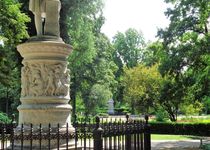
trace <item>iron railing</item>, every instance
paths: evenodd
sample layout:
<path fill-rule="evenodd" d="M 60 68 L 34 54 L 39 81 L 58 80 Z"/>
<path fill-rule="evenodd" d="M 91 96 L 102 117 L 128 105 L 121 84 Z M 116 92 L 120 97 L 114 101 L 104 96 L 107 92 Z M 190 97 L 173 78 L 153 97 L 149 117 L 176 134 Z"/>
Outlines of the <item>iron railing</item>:
<path fill-rule="evenodd" d="M 90 149 L 99 150 L 151 150 L 150 127 L 148 124 L 148 118 L 146 117 L 146 121 L 138 120 L 133 120 L 129 119 L 129 116 L 126 116 L 126 121 L 118 120 L 113 121 L 101 119 L 98 117 L 96 117 L 95 122 L 85 122 L 81 123 L 75 121 L 73 124 L 75 130 L 72 132 L 69 131 L 69 126 L 70 125 L 66 124 L 65 129 L 58 124 L 57 127 L 51 127 L 50 123 L 48 127 L 43 127 L 41 124 L 37 127 L 33 127 L 32 123 L 28 128 L 23 125 L 17 127 L 14 123 L 12 124 L 4 124 L 0 125 L 0 130 L 1 134 L 0 139 L 1 143 L 0 148 L 3 150 L 9 149 L 14 150 L 19 149 L 23 150 L 42 149 L 67 149 L 65 150 L 71 149 L 86 150 Z"/>

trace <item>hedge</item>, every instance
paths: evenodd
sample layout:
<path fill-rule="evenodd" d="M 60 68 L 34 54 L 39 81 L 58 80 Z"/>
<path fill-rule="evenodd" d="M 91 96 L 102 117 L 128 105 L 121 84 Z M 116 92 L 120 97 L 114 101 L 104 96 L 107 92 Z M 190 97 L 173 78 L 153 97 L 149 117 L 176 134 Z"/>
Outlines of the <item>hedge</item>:
<path fill-rule="evenodd" d="M 154 134 L 166 134 L 183 135 L 189 135 L 206 136 L 210 136 L 210 123 L 160 123 L 153 122 L 149 123 L 151 127 L 151 133 Z"/>

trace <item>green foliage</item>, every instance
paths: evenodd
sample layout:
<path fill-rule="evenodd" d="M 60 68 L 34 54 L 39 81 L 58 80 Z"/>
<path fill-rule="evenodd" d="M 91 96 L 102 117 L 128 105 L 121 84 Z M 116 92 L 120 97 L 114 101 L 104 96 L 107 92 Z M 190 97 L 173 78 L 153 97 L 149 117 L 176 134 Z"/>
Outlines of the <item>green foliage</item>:
<path fill-rule="evenodd" d="M 148 43 L 144 53 L 145 57 L 144 55 L 144 63 L 148 66 L 154 65 L 154 64 L 162 62 L 163 58 L 164 60 L 165 55 L 163 44 L 162 42 L 158 41 L 152 43 Z"/>
<path fill-rule="evenodd" d="M 3 1 L 0 1 L 0 20 L 1 24 L 0 25 L 0 35 L 1 39 L 0 40 L 3 40 L 3 45 L 0 45 L 0 66 L 1 70 L 0 77 L 0 83 L 6 86 L 7 85 L 8 86 L 15 77 L 16 79 L 16 77 L 12 75 L 15 74 L 14 70 L 17 71 L 17 66 L 18 60 L 17 53 L 15 50 L 16 46 L 21 42 L 21 40 L 28 37 L 26 25 L 25 25 L 29 20 L 29 18 L 23 13 L 21 13 L 20 8 L 20 4 L 18 3 L 14 0 L 7 0 Z"/>
<path fill-rule="evenodd" d="M 107 102 L 112 96 L 112 94 L 110 90 L 103 85 L 98 84 L 94 84 L 96 85 L 93 85 L 91 90 L 89 99 L 86 101 L 84 102 L 88 103 L 86 105 L 88 109 L 93 111 L 94 112 L 97 108 L 98 106 L 98 110 L 100 108 L 100 110 L 99 111 L 104 113 L 101 109 L 102 108 L 106 107 L 107 103 Z"/>
<path fill-rule="evenodd" d="M 68 33 L 71 39 L 70 43 L 73 47 L 73 51 L 69 58 L 69 67 L 71 70 L 71 82 L 72 80 L 71 89 L 71 97 L 72 101 L 76 100 L 76 94 L 80 93 L 87 112 L 85 113 L 97 113 L 94 109 L 100 106 L 100 103 L 95 103 L 101 100 L 103 104 L 105 99 L 108 97 L 116 90 L 116 83 L 114 73 L 117 69 L 117 67 L 112 59 L 112 47 L 107 37 L 104 36 L 100 31 L 102 25 L 104 20 L 102 13 L 103 4 L 101 0 L 84 0 L 79 2 L 77 1 L 68 2 L 72 4 L 70 9 L 69 7 L 69 11 L 67 20 L 69 24 L 68 29 Z M 98 86 L 100 88 L 95 88 Z M 100 95 L 97 93 L 99 91 Z"/>
<path fill-rule="evenodd" d="M 209 111 L 210 113 L 210 97 L 204 97 L 203 102 L 204 108 L 206 115 Z"/>
<path fill-rule="evenodd" d="M 23 13 L 21 13 L 20 8 L 20 4 L 16 2 L 18 1 L 12 0 L 3 0 L 5 1 L 0 1 L 0 23 L 1 21 L 0 28 L 0 36 L 2 39 L 0 40 L 4 40 L 4 44 L 14 48 L 17 44 L 21 42 L 21 40 L 27 37 L 28 37 L 27 30 L 25 23 L 28 22 L 29 22 L 29 18 Z"/>
<path fill-rule="evenodd" d="M 205 136 L 209 136 L 210 127 L 210 123 L 173 123 L 169 122 L 159 123 L 152 122 L 150 123 L 151 129 L 151 133 L 154 134 L 166 134 L 183 135 L 190 135 Z"/>
<path fill-rule="evenodd" d="M 182 107 L 181 105 L 180 109 L 184 115 L 185 113 L 186 116 L 193 115 L 199 115 L 201 112 L 203 108 L 203 104 L 198 101 L 195 101 L 195 103 L 191 104 L 186 103 L 188 104 L 182 104 Z"/>
<path fill-rule="evenodd" d="M 204 150 L 210 150 L 210 144 L 205 144 L 200 147 Z"/>
<path fill-rule="evenodd" d="M 134 29 L 130 28 L 129 29 L 125 31 L 125 33 L 118 32 L 115 36 L 114 36 L 112 44 L 113 43 L 114 50 L 113 53 L 113 59 L 118 68 L 117 72 L 115 73 L 116 79 L 119 83 L 117 87 L 117 91 L 114 94 L 114 100 L 115 98 L 117 102 L 118 101 L 122 102 L 123 98 L 123 87 L 121 81 L 122 81 L 122 77 L 124 72 L 123 69 L 125 66 L 129 68 L 131 68 L 135 66 L 140 62 L 143 60 L 144 54 L 143 55 L 144 51 L 145 43 L 142 33 L 141 33 Z"/>
<path fill-rule="evenodd" d="M 113 39 L 113 43 L 115 50 L 114 55 L 114 59 L 117 65 L 123 67 L 124 65 L 128 67 L 129 68 L 131 68 L 135 66 L 140 62 L 143 60 L 143 50 L 145 46 L 144 38 L 143 37 L 142 33 L 140 33 L 134 29 L 130 28 L 124 34 L 119 32 L 115 35 Z"/>
<path fill-rule="evenodd" d="M 177 119 L 177 114 L 180 106 L 183 102 L 183 97 L 184 91 L 182 86 L 182 82 L 181 81 L 177 82 L 174 77 L 169 76 L 165 76 L 165 80 L 164 81 L 161 89 L 159 103 L 168 113 L 169 117 L 171 121 L 176 121 Z"/>
<path fill-rule="evenodd" d="M 171 140 L 181 141 L 182 139 L 182 141 L 185 140 L 197 140 L 195 139 L 199 140 L 201 138 L 199 136 L 195 136 L 185 135 L 176 135 L 166 134 L 168 135 L 164 134 L 152 134 L 151 136 L 151 140 L 162 140 L 163 141 L 168 140 L 166 141 Z"/>
<path fill-rule="evenodd" d="M 208 117 L 203 116 L 197 117 L 188 116 L 180 118 L 177 122 L 181 122 L 196 123 L 210 123 L 210 118 Z"/>
<path fill-rule="evenodd" d="M 167 121 L 165 120 L 168 119 L 168 112 L 167 114 L 166 110 L 162 109 L 164 108 L 159 106 L 155 113 L 156 119 L 156 121 L 161 122 Z"/>
<path fill-rule="evenodd" d="M 114 112 L 115 110 L 115 114 L 120 115 L 124 115 L 131 112 L 130 105 L 127 103 L 116 102 Z"/>
<path fill-rule="evenodd" d="M 5 113 L 1 112 L 0 113 L 0 122 L 3 123 L 10 123 L 11 121 Z"/>
<path fill-rule="evenodd" d="M 209 78 L 209 52 L 210 46 L 209 42 L 210 38 L 208 20 L 210 16 L 210 2 L 207 0 L 193 0 L 195 1 L 189 0 L 182 1 L 180 0 L 167 0 L 166 3 L 170 3 L 174 6 L 166 10 L 165 15 L 170 19 L 170 23 L 168 28 L 159 30 L 158 34 L 162 42 L 162 48 L 158 47 L 154 48 L 160 53 L 154 53 L 155 56 L 151 58 L 157 58 L 160 56 L 159 60 L 160 64 L 159 70 L 163 76 L 166 76 L 167 80 L 163 87 L 161 94 L 161 99 L 160 103 L 169 114 L 170 120 L 176 121 L 177 112 L 182 104 L 185 113 L 193 113 L 198 112 L 192 104 L 198 101 L 200 104 L 204 98 L 209 96 L 210 81 Z M 199 110 L 203 107 L 199 106 Z"/>
<path fill-rule="evenodd" d="M 124 92 L 124 100 L 128 102 L 131 106 L 134 109 L 139 111 L 148 112 L 149 108 L 150 107 L 154 107 L 156 102 L 158 101 L 162 82 L 163 82 L 163 79 L 158 71 L 158 64 L 148 67 L 143 65 L 139 65 L 131 69 L 125 69 L 125 74 L 123 78 Z"/>
<path fill-rule="evenodd" d="M 7 113 L 12 113 L 12 111 L 16 110 L 17 104 L 19 100 L 20 86 L 20 63 L 21 59 L 16 49 L 17 44 L 21 43 L 23 39 L 29 38 L 28 37 L 27 29 L 26 25 L 30 20 L 25 14 L 21 12 L 20 7 L 21 9 L 21 5 L 15 0 L 1 0 L 0 3 L 0 42 L 2 39 L 3 43 L 4 44 L 0 44 L 0 71 L 1 69 L 0 76 L 0 88 L 1 94 L 0 96 L 1 110 Z"/>
<path fill-rule="evenodd" d="M 85 106 L 83 101 L 81 97 L 81 93 L 80 95 L 78 94 L 76 98 L 77 99 L 76 104 L 77 112 L 81 112 L 79 113 L 83 112 L 84 114 L 85 110 Z"/>

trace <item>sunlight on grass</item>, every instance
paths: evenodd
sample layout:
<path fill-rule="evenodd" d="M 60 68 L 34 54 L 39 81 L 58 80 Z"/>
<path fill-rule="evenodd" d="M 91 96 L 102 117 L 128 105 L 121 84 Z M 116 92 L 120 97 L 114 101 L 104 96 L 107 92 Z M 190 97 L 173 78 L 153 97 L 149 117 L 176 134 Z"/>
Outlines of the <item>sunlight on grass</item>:
<path fill-rule="evenodd" d="M 186 117 L 178 118 L 178 122 L 190 122 L 205 123 L 210 123 L 210 116 L 208 115 L 204 116 L 199 116 L 195 117 L 197 116 L 190 117 Z"/>
<path fill-rule="evenodd" d="M 180 135 L 170 135 L 156 134 L 152 134 L 151 137 L 152 140 L 192 140 L 199 139 L 199 137 L 194 136 Z"/>
<path fill-rule="evenodd" d="M 201 116 L 178 116 L 177 122 L 180 123 L 210 123 L 210 115 L 205 115 Z M 151 117 L 149 121 L 152 122 L 159 122 L 157 121 L 156 121 L 155 117 Z M 165 119 L 164 122 L 172 122 L 168 119 Z"/>

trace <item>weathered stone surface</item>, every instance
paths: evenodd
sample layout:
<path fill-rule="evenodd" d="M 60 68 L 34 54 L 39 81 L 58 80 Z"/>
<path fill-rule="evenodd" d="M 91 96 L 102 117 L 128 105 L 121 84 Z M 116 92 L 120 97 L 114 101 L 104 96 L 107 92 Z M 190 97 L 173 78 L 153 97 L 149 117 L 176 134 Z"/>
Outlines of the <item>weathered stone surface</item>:
<path fill-rule="evenodd" d="M 57 127 L 58 123 L 63 130 L 59 130 L 62 135 L 62 132 L 66 132 L 66 126 L 67 122 L 69 127 L 68 126 L 69 133 L 74 131 L 74 130 L 71 124 L 71 112 L 72 108 L 69 103 L 70 97 L 70 71 L 67 67 L 68 63 L 67 58 L 71 52 L 72 49 L 70 45 L 65 44 L 61 42 L 43 41 L 34 41 L 18 45 L 17 49 L 23 58 L 24 58 L 22 62 L 23 66 L 21 72 L 21 99 L 20 97 L 21 104 L 18 108 L 19 114 L 19 127 L 16 128 L 16 134 L 19 134 L 20 130 L 20 125 L 23 124 L 25 129 L 25 133 L 27 132 L 27 128 L 29 128 L 32 123 L 34 129 L 38 129 L 40 124 L 42 124 L 43 133 L 48 131 L 49 122 L 51 125 L 52 129 Z M 24 146 L 28 147 L 30 143 L 25 142 Z M 43 140 L 43 146 L 47 146 L 47 141 L 45 145 Z M 16 145 L 18 148 L 18 141 L 16 141 Z M 32 145 L 36 147 L 36 142 Z"/>
<path fill-rule="evenodd" d="M 22 73 L 21 80 L 21 88 L 22 86 L 21 95 L 21 100 L 22 104 L 18 107 L 19 113 L 19 124 L 29 124 L 31 123 L 36 125 L 43 124 L 47 124 L 51 123 L 56 124 L 61 123 L 59 124 L 65 125 L 66 123 L 70 123 L 70 117 L 71 107 L 68 103 L 70 99 L 70 94 L 69 90 L 70 84 L 70 72 L 67 66 L 67 58 L 71 51 L 71 46 L 62 43 L 46 42 L 29 42 L 18 46 L 18 50 L 23 58 L 23 66 L 21 72 Z"/>
<path fill-rule="evenodd" d="M 38 37 L 39 36 L 45 34 L 43 35 L 48 35 L 53 36 L 60 37 L 59 22 L 61 5 L 60 0 L 30 0 L 29 3 L 29 10 L 33 12 L 35 21 L 35 24 Z M 45 23 L 43 28 L 43 26 L 43 20 L 45 20 Z M 44 32 L 43 30 L 44 29 Z"/>

